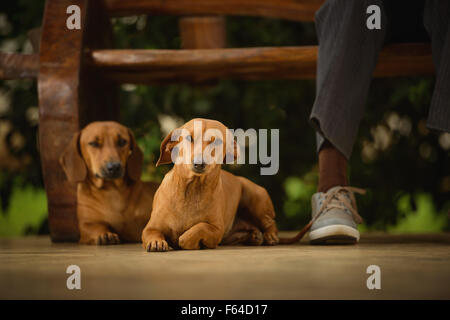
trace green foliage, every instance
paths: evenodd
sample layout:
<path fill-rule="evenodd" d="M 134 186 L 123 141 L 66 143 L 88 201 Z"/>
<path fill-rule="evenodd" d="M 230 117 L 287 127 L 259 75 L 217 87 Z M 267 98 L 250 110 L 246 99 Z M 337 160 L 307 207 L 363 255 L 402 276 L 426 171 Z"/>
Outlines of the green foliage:
<path fill-rule="evenodd" d="M 37 189 L 30 186 L 24 187 L 15 187 L 12 193 L 9 206 L 7 212 L 0 211 L 0 236 L 17 236 L 27 234 L 34 234 L 38 232 L 47 216 L 47 202 L 45 193 L 43 189 Z"/>
<path fill-rule="evenodd" d="M 444 230 L 448 223 L 448 219 L 446 216 L 445 212 L 437 212 L 431 195 L 424 193 L 418 193 L 412 197 L 410 194 L 406 194 L 400 197 L 397 202 L 397 209 L 399 213 L 399 218 L 396 225 L 388 226 L 387 231 L 394 233 L 415 233 L 422 232 L 426 233 L 439 232 Z M 412 205 L 412 199 L 414 205 Z"/>
<path fill-rule="evenodd" d="M 144 155 L 144 165 L 142 179 L 146 181 L 158 181 L 162 180 L 163 174 L 159 171 L 157 171 L 154 164 L 157 162 L 157 156 L 159 153 L 159 149 L 161 141 L 159 137 L 159 131 L 157 127 L 152 127 L 143 135 L 139 138 L 137 142 L 141 149 L 145 150 Z"/>
<path fill-rule="evenodd" d="M 42 188 L 42 182 L 39 157 L 36 143 L 37 137 L 37 120 L 38 108 L 36 84 L 31 80 L 18 80 L 0 81 L 0 141 L 0 188 L 0 204 L 3 211 L 7 211 L 14 186 L 19 182 L 19 187 L 25 187 L 29 185 Z M 41 25 L 44 1 L 36 1 L 19 0 L 15 1 L 0 1 L 0 51 L 30 53 L 31 45 L 27 38 L 28 31 Z"/>
<path fill-rule="evenodd" d="M 316 185 L 315 181 L 312 181 L 316 175 L 315 173 L 308 173 L 306 178 L 293 177 L 289 177 L 285 180 L 284 185 L 286 196 L 283 207 L 286 217 L 291 218 L 296 217 L 300 217 L 304 223 L 310 219 L 310 215 L 311 207 L 310 203 L 312 195 L 316 192 Z"/>

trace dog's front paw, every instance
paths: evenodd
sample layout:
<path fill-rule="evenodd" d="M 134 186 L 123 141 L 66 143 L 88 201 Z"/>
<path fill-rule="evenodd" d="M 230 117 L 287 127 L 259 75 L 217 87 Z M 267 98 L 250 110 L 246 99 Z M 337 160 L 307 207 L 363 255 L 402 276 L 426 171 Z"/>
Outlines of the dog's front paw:
<path fill-rule="evenodd" d="M 190 250 L 200 249 L 199 240 L 193 235 L 187 231 L 179 237 L 178 244 L 180 248 Z"/>
<path fill-rule="evenodd" d="M 264 244 L 269 245 L 275 245 L 279 243 L 279 239 L 276 231 L 268 231 L 263 234 L 264 239 Z"/>
<path fill-rule="evenodd" d="M 145 243 L 145 248 L 147 252 L 164 252 L 169 250 L 169 246 L 166 240 L 160 239 L 152 239 L 154 240 L 150 240 Z"/>
<path fill-rule="evenodd" d="M 120 239 L 117 233 L 107 232 L 97 236 L 97 237 L 95 240 L 95 244 L 100 245 L 111 245 L 118 244 L 120 243 Z"/>

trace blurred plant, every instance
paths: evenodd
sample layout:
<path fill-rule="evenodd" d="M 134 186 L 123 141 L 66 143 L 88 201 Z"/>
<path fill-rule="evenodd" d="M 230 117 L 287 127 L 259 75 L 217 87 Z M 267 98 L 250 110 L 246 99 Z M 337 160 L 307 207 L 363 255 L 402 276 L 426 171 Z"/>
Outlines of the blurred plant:
<path fill-rule="evenodd" d="M 283 209 L 286 218 L 290 219 L 297 218 L 298 221 L 294 223 L 299 226 L 307 223 L 311 218 L 311 197 L 316 192 L 317 178 L 318 178 L 316 169 L 314 171 L 306 173 L 302 178 L 292 176 L 287 178 L 284 183 L 284 187 L 286 195 L 286 198 L 284 202 Z"/>
<path fill-rule="evenodd" d="M 442 212 L 437 212 L 431 195 L 426 193 L 418 193 L 414 195 L 406 194 L 400 197 L 397 202 L 397 208 L 399 215 L 397 224 L 388 226 L 387 231 L 394 233 L 415 233 L 422 232 L 427 233 L 440 232 L 444 230 L 448 223 L 448 217 L 444 209 Z M 450 202 L 446 205 L 449 206 Z"/>
<path fill-rule="evenodd" d="M 29 234 L 35 234 L 42 230 L 47 230 L 47 226 L 43 225 L 46 221 L 47 213 L 47 204 L 45 192 L 42 188 L 37 189 L 29 185 L 22 187 L 15 187 L 11 195 L 10 204 L 6 212 L 0 210 L 3 214 L 0 215 L 0 236 L 15 236 Z"/>
<path fill-rule="evenodd" d="M 3 213 L 7 212 L 10 200 L 12 196 L 13 188 L 25 188 L 29 185 L 42 188 L 39 156 L 37 147 L 38 109 L 36 86 L 35 82 L 31 80 L 24 80 L 20 81 L 13 80 L 9 81 L 0 81 L 0 193 L 1 209 Z M 0 5 L 0 51 L 29 53 L 33 50 L 31 44 L 27 37 L 27 32 L 32 29 L 41 25 L 41 20 L 44 3 L 43 1 L 33 1 L 19 0 L 14 2 L 8 1 L 2 1 Z"/>

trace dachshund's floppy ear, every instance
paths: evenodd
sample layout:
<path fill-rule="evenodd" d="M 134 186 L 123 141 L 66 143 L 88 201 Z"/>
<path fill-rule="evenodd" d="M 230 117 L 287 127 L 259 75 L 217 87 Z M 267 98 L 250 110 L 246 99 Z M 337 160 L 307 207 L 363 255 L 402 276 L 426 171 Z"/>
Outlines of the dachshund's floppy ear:
<path fill-rule="evenodd" d="M 85 180 L 87 175 L 87 168 L 85 163 L 81 155 L 79 145 L 79 141 L 81 132 L 77 132 L 73 137 L 70 143 L 60 157 L 59 162 L 63 169 L 67 177 L 68 181 L 75 183 L 81 182 Z"/>
<path fill-rule="evenodd" d="M 162 164 L 165 164 L 172 163 L 171 153 L 174 146 L 178 143 L 177 139 L 173 141 L 172 136 L 177 133 L 175 133 L 175 132 L 179 133 L 180 129 L 174 129 L 165 137 L 160 146 L 160 156 L 157 162 L 156 167 L 157 167 Z"/>
<path fill-rule="evenodd" d="M 131 153 L 127 161 L 127 173 L 128 177 L 134 181 L 138 181 L 141 177 L 143 161 L 143 153 L 139 146 L 137 144 L 134 135 L 130 129 L 128 129 L 128 131 L 130 139 L 130 149 Z"/>

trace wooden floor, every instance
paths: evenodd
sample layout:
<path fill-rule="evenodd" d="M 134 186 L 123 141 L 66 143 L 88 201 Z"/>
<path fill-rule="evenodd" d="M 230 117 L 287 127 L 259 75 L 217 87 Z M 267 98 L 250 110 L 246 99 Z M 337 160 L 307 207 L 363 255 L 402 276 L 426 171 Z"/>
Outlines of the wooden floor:
<path fill-rule="evenodd" d="M 52 244 L 48 237 L 37 237 L 10 239 L 0 239 L 0 299 L 24 298 L 29 299 L 117 299 L 334 299 L 450 299 L 450 234 L 405 236 L 396 236 L 381 234 L 363 235 L 361 244 L 348 246 L 311 246 L 304 242 L 296 245 L 269 247 L 223 247 L 213 250 L 189 251 L 174 251 L 163 253 L 147 253 L 137 244 L 131 244 L 101 247 L 73 244 Z M 68 290 L 66 286 L 66 268 L 73 263 L 81 268 L 81 290 Z M 381 269 L 381 290 L 368 290 L 366 284 L 367 277 L 366 270 L 369 265 L 378 265 Z"/>

